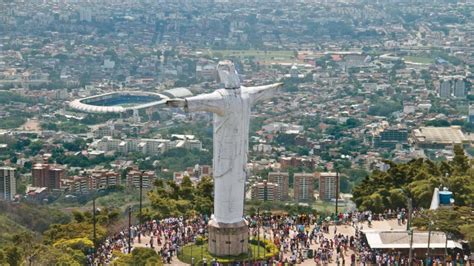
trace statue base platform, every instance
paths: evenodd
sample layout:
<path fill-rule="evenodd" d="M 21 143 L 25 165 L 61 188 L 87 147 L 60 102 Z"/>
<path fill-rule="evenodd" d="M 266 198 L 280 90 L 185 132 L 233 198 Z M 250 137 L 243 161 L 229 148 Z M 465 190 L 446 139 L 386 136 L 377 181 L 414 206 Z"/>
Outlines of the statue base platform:
<path fill-rule="evenodd" d="M 208 224 L 209 237 L 208 242 L 208 247 L 209 253 L 215 256 L 235 256 L 249 252 L 248 251 L 248 226 L 245 220 L 235 223 L 220 223 L 211 218 Z"/>

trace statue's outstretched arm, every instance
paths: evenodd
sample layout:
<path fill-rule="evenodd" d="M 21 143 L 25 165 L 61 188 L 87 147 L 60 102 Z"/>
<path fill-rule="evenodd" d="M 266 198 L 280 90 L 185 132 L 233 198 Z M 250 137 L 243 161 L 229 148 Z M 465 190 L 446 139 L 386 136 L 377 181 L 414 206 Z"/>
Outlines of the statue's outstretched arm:
<path fill-rule="evenodd" d="M 274 83 L 276 84 L 264 85 L 265 86 L 247 87 L 243 88 L 249 95 L 250 100 L 252 105 L 253 104 L 259 101 L 264 100 L 270 99 L 275 93 L 277 89 L 283 85 L 283 83 Z"/>
<path fill-rule="evenodd" d="M 167 106 L 174 107 L 183 108 L 187 112 L 191 112 L 202 111 L 215 113 L 220 115 L 224 115 L 224 112 L 222 96 L 217 92 L 207 94 L 203 94 L 195 96 L 182 99 L 183 98 L 171 99 L 166 102 Z"/>

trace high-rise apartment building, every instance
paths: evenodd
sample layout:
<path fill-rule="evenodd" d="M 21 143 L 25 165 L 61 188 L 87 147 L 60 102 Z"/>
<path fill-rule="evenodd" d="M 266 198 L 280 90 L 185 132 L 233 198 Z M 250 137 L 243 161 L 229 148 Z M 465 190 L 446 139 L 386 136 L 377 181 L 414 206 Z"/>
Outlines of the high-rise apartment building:
<path fill-rule="evenodd" d="M 440 82 L 439 96 L 442 98 L 449 98 L 451 95 L 451 84 L 450 80 L 444 80 Z"/>
<path fill-rule="evenodd" d="M 278 193 L 280 196 L 279 200 L 285 201 L 288 200 L 289 182 L 289 173 L 287 172 L 281 172 L 277 171 L 279 172 L 270 172 L 268 175 L 268 182 L 276 184 L 278 184 Z"/>
<path fill-rule="evenodd" d="M 323 172 L 321 173 L 317 173 L 317 176 L 319 176 L 319 196 L 321 200 L 329 201 L 329 200 L 337 198 L 336 197 L 336 188 L 337 184 L 336 181 L 337 177 L 337 173 L 327 172 Z"/>
<path fill-rule="evenodd" d="M 75 176 L 77 177 L 73 177 L 70 188 L 70 190 L 72 193 L 81 194 L 86 194 L 90 191 L 91 187 L 90 177 Z"/>
<path fill-rule="evenodd" d="M 151 188 L 153 185 L 153 180 L 154 182 L 156 176 L 154 171 L 146 171 L 142 173 L 142 171 L 136 170 L 132 170 L 128 172 L 127 177 L 127 182 L 129 187 L 133 187 L 138 188 L 140 187 L 140 176 L 142 176 L 142 187 L 145 188 Z"/>
<path fill-rule="evenodd" d="M 469 108 L 468 113 L 469 111 L 468 116 L 468 120 L 470 124 L 474 124 L 474 105 L 470 105 Z"/>
<path fill-rule="evenodd" d="M 61 179 L 65 177 L 65 169 L 47 164 L 35 164 L 32 169 L 32 182 L 34 187 L 47 187 L 49 191 L 56 189 L 60 189 Z"/>
<path fill-rule="evenodd" d="M 463 79 L 458 79 L 455 81 L 453 81 L 454 92 L 454 96 L 457 98 L 465 98 L 466 96 L 466 88 L 465 83 Z"/>
<path fill-rule="evenodd" d="M 303 202 L 313 201 L 314 199 L 314 175 L 311 173 L 295 173 L 294 176 L 293 188 L 294 190 L 294 200 L 298 202 L 305 201 Z"/>
<path fill-rule="evenodd" d="M 0 200 L 12 201 L 14 198 L 16 194 L 16 185 L 15 172 L 15 168 L 9 167 L 0 167 Z"/>
<path fill-rule="evenodd" d="M 95 190 L 98 189 L 107 189 L 111 187 L 120 185 L 120 175 L 117 173 L 112 171 L 102 170 L 95 170 L 90 176 L 90 185 L 91 189 Z"/>
<path fill-rule="evenodd" d="M 280 200 L 281 196 L 280 194 L 279 196 L 279 191 L 278 184 L 272 183 L 265 181 L 264 181 L 252 185 L 251 190 L 251 196 L 252 200 L 269 201 L 276 201 Z"/>
<path fill-rule="evenodd" d="M 379 148 L 395 148 L 396 144 L 406 144 L 408 141 L 408 130 L 404 128 L 388 128 L 378 134 L 378 135 L 374 136 L 374 147 Z"/>

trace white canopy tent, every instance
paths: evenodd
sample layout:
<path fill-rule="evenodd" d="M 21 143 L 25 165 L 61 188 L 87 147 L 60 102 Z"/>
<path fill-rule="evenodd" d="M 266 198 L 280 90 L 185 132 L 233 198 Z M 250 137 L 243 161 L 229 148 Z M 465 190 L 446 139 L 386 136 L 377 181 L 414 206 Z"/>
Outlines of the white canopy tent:
<path fill-rule="evenodd" d="M 366 230 L 362 230 L 366 237 L 368 244 L 371 249 L 410 249 L 410 242 L 411 238 L 407 231 L 384 231 Z M 443 232 L 432 231 L 431 234 L 429 247 L 432 249 L 439 249 L 447 247 L 449 249 L 457 248 L 462 249 L 462 245 L 454 240 L 448 240 L 446 245 L 446 234 Z M 414 232 L 412 247 L 414 249 L 428 249 L 428 236 L 429 232 Z"/>

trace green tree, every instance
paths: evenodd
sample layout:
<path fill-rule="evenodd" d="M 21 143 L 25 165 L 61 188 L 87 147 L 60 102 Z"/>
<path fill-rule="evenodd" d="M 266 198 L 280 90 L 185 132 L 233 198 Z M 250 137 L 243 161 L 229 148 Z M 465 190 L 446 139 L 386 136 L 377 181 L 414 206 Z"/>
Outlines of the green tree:
<path fill-rule="evenodd" d="M 379 203 L 379 195 L 386 206 L 384 208 L 396 208 L 401 206 L 403 202 L 398 191 L 402 190 L 407 192 L 412 198 L 415 207 L 429 207 L 433 193 L 435 187 L 447 186 L 453 193 L 456 205 L 461 206 L 472 206 L 474 203 L 474 170 L 471 169 L 471 165 L 461 146 L 454 146 L 454 153 L 455 155 L 452 161 L 444 161 L 436 163 L 425 159 L 418 159 L 405 163 L 396 164 L 389 161 L 385 161 L 391 166 L 387 172 L 375 171 L 367 177 L 353 189 L 353 199 L 357 206 L 363 209 L 368 209 L 379 208 L 372 205 Z"/>
<path fill-rule="evenodd" d="M 36 256 L 30 260 L 31 264 L 36 265 L 66 265 L 77 266 L 86 264 L 86 257 L 83 253 L 78 250 L 74 250 L 69 248 L 61 249 L 56 248 L 51 246 L 41 245 L 36 251 Z"/>
<path fill-rule="evenodd" d="M 172 216 L 184 216 L 189 217 L 198 213 L 211 215 L 212 211 L 213 201 L 212 195 L 213 187 L 212 178 L 208 177 L 203 177 L 199 183 L 194 187 L 190 179 L 185 177 L 180 185 L 171 180 L 166 181 L 158 180 L 155 183 L 155 190 L 149 192 L 148 196 L 150 200 L 152 209 L 147 212 L 146 216 L 153 218 L 155 217 L 160 218 Z"/>
<path fill-rule="evenodd" d="M 456 174 L 465 173 L 469 168 L 469 162 L 468 158 L 465 154 L 463 148 L 459 145 L 455 145 L 454 148 L 454 157 L 452 163 L 455 173 Z"/>
<path fill-rule="evenodd" d="M 23 257 L 19 248 L 15 246 L 10 246 L 5 249 L 5 255 L 7 263 L 11 266 L 16 266 L 21 265 Z"/>
<path fill-rule="evenodd" d="M 132 254 L 117 254 L 119 258 L 112 263 L 114 265 L 131 265 L 136 266 L 155 265 L 159 266 L 164 264 L 163 263 L 161 258 L 153 249 L 147 248 L 138 247 L 133 249 Z"/>

